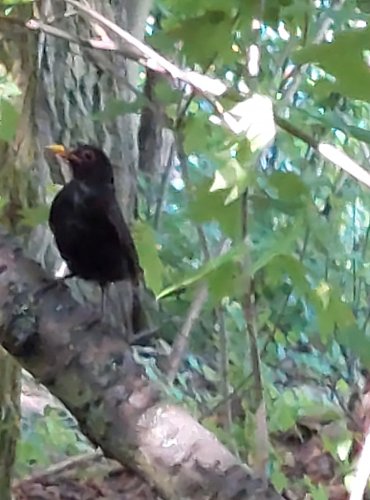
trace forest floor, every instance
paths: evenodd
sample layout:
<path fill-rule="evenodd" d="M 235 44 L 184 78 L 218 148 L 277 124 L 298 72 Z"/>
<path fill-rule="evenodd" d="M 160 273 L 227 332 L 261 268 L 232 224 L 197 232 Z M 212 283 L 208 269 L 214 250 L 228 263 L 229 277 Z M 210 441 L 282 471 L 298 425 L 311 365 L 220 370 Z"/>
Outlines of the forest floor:
<path fill-rule="evenodd" d="M 61 453 L 51 453 L 50 463 L 45 467 L 38 464 L 28 467 L 31 473 L 25 477 L 18 477 L 13 483 L 13 500 L 96 500 L 100 499 L 115 500 L 158 500 L 159 498 L 148 484 L 134 472 L 123 467 L 115 461 L 105 459 L 100 452 L 89 446 L 86 453 L 67 457 L 63 456 L 63 450 L 57 450 Z M 24 374 L 22 386 L 21 404 L 22 410 L 22 427 L 39 426 L 47 420 L 48 407 L 66 414 L 66 410 L 44 387 L 37 384 L 28 374 Z M 48 452 L 47 434 L 41 433 L 35 437 L 41 441 L 41 448 L 45 446 L 44 454 Z M 21 437 L 26 440 L 30 437 L 30 433 Z M 74 425 L 72 417 L 68 416 L 69 422 Z M 54 432 L 58 433 L 57 425 Z M 76 426 L 75 432 L 77 436 L 78 431 Z M 30 460 L 30 465 L 34 460 Z"/>

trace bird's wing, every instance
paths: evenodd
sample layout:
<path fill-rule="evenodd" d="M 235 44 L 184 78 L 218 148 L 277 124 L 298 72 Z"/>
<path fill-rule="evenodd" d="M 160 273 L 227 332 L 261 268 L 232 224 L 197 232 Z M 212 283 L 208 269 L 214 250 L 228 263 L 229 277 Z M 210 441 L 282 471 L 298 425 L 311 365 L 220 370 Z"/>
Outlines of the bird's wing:
<path fill-rule="evenodd" d="M 131 233 L 122 213 L 117 200 L 115 196 L 106 196 L 105 201 L 106 205 L 104 211 L 110 223 L 114 227 L 123 252 L 126 258 L 130 258 L 132 270 L 132 277 L 137 281 L 142 273 L 137 252 Z"/>

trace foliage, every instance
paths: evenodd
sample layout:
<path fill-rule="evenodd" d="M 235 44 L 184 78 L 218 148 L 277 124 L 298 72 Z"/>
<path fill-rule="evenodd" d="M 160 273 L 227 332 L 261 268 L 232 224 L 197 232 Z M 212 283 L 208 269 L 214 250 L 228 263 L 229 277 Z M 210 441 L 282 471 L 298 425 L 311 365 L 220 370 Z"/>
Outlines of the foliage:
<path fill-rule="evenodd" d="M 16 474 L 21 477 L 28 474 L 35 469 L 41 469 L 50 466 L 50 464 L 60 461 L 66 456 L 71 456 L 80 453 L 91 451 L 91 447 L 78 430 L 75 420 L 62 408 L 46 405 L 42 413 L 33 413 L 28 415 L 22 419 L 22 425 L 21 438 L 18 443 L 17 452 Z"/>
<path fill-rule="evenodd" d="M 368 163 L 370 135 L 366 129 L 370 110 L 368 13 L 353 1 L 267 0 L 261 13 L 261 3 L 236 0 L 157 0 L 147 27 L 147 42 L 172 60 L 181 61 L 183 66 L 227 81 L 231 90 L 221 98 L 222 105 L 246 121 L 245 133 L 238 135 L 218 125 L 212 101 L 179 86 L 159 83 L 156 94 L 164 108 L 176 140 L 177 158 L 169 172 L 163 173 L 163 179 L 140 179 L 149 197 L 140 200 L 140 220 L 134 233 L 148 285 L 159 298 L 162 309 L 161 334 L 171 342 L 189 307 L 199 283 L 207 282 L 210 297 L 191 333 L 191 351 L 170 393 L 175 399 L 188 402 L 207 426 L 251 464 L 258 454 L 255 413 L 261 398 L 265 400 L 270 441 L 270 477 L 278 489 L 291 487 L 278 436 L 298 429 L 321 429 L 321 424 L 345 419 L 342 408 L 356 390 L 361 370 L 370 368 L 369 260 L 370 198 L 362 185 L 324 161 L 301 134 L 302 130 L 315 140 L 335 145 L 361 164 Z M 136 112 L 146 103 L 142 80 L 135 103 L 111 102 L 92 118 L 106 122 L 120 114 Z M 8 97 L 0 95 L 0 139 L 11 140 L 18 119 Z M 344 431 L 328 446 L 344 477 L 349 471 L 348 454 L 340 459 L 338 449 L 350 439 Z M 314 484 L 315 480 L 301 478 L 300 488 L 311 492 L 312 498 L 326 498 L 326 486 Z M 295 131 L 275 130 L 270 102 L 275 114 L 288 120 Z M 39 223 L 46 214 L 43 206 L 37 214 L 25 214 L 26 224 Z M 261 364 L 258 374 L 254 361 L 253 334 L 256 338 Z M 262 377 L 263 391 L 258 393 L 258 377 Z M 232 393 L 237 411 L 225 394 Z M 160 206 L 159 221 L 154 218 Z"/>

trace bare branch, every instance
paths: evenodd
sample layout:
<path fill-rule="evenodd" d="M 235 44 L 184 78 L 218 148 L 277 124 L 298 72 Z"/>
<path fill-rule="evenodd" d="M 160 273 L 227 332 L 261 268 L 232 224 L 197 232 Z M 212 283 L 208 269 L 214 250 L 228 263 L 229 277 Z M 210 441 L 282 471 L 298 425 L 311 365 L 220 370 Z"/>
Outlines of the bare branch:
<path fill-rule="evenodd" d="M 199 317 L 202 309 L 208 297 L 208 284 L 202 284 L 198 289 L 190 306 L 182 327 L 174 342 L 168 362 L 168 372 L 167 379 L 172 383 L 179 369 L 180 364 L 187 346 L 191 331 L 195 322 Z"/>

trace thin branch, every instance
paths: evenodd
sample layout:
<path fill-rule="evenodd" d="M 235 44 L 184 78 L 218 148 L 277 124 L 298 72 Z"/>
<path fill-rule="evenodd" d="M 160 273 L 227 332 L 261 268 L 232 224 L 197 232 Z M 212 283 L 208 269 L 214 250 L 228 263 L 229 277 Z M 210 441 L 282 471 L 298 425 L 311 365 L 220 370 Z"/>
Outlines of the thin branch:
<path fill-rule="evenodd" d="M 284 119 L 275 114 L 275 121 L 278 126 L 287 132 L 305 142 L 318 152 L 321 156 L 330 161 L 356 179 L 368 187 L 370 187 L 370 173 L 351 159 L 348 155 L 339 149 L 332 145 L 319 142 L 300 128 L 296 127 Z"/>
<path fill-rule="evenodd" d="M 255 287 L 255 282 L 252 276 L 247 284 L 245 296 L 243 302 L 243 307 L 246 326 L 246 332 L 249 339 L 251 363 L 254 381 L 254 387 L 256 408 L 255 419 L 256 426 L 255 443 L 255 452 L 254 461 L 256 469 L 263 481 L 267 482 L 266 470 L 269 454 L 269 439 L 267 421 L 267 415 L 262 373 L 261 358 L 258 343 L 257 318 Z M 241 222 L 243 239 L 247 240 L 249 233 L 249 201 L 250 191 L 246 191 L 242 199 Z"/>
<path fill-rule="evenodd" d="M 72 469 L 83 466 L 86 468 L 93 462 L 95 462 L 103 458 L 103 453 L 99 450 L 97 450 L 68 458 L 58 463 L 54 464 L 42 471 L 32 474 L 27 477 L 20 480 L 13 484 L 13 488 L 16 488 L 29 482 L 41 482 L 48 478 L 48 477 L 63 473 Z"/>
<path fill-rule="evenodd" d="M 221 95 L 226 91 L 227 87 L 221 80 L 216 79 L 190 71 L 184 71 L 161 55 L 149 46 L 137 39 L 128 32 L 93 9 L 74 0 L 64 0 L 68 3 L 72 5 L 77 9 L 104 26 L 125 42 L 125 48 L 127 48 L 127 57 L 136 58 L 141 63 L 149 68 L 159 72 L 167 73 L 174 79 L 178 79 L 187 83 L 201 91 L 207 91 L 206 87 L 202 88 L 202 82 L 208 86 L 212 84 L 213 88 L 212 95 Z"/>
<path fill-rule="evenodd" d="M 119 48 L 116 43 L 109 39 L 96 39 L 92 38 L 90 39 L 78 36 L 73 35 L 61 29 L 36 19 L 31 19 L 24 24 L 23 22 L 21 23 L 25 25 L 25 27 L 33 31 L 40 31 L 51 36 L 62 39 L 75 44 L 93 49 L 112 51 L 125 55 L 127 54 Z"/>
<path fill-rule="evenodd" d="M 224 403 L 223 407 L 224 423 L 224 429 L 231 437 L 232 423 L 232 407 L 230 395 L 229 374 L 228 351 L 228 341 L 223 308 L 219 307 L 216 311 L 219 327 L 220 349 L 219 348 L 220 356 L 220 367 L 221 389 L 221 393 Z M 234 453 L 238 456 L 238 449 L 233 439 L 232 441 Z"/>
<path fill-rule="evenodd" d="M 158 230 L 159 228 L 160 217 L 162 212 L 166 196 L 168 184 L 175 161 L 174 162 L 175 148 L 174 144 L 172 142 L 168 157 L 168 160 L 162 175 L 161 178 L 160 191 L 157 200 L 153 221 L 153 225 L 154 229 Z"/>
<path fill-rule="evenodd" d="M 182 360 L 188 344 L 189 337 L 195 322 L 197 321 L 208 296 L 208 283 L 202 283 L 195 294 L 184 321 L 183 325 L 174 342 L 171 353 L 168 359 L 167 380 L 171 383 L 173 382 L 178 372 Z"/>

